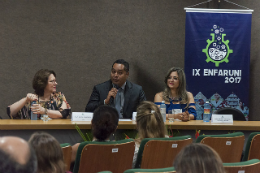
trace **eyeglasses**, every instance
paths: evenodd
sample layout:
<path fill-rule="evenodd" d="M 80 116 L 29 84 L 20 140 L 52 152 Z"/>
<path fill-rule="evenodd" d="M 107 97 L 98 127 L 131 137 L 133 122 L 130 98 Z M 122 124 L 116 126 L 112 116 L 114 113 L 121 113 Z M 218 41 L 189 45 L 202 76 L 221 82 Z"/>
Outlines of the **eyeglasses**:
<path fill-rule="evenodd" d="M 54 83 L 58 83 L 57 82 L 56 80 L 50 80 L 52 81 L 48 81 L 54 84 Z"/>

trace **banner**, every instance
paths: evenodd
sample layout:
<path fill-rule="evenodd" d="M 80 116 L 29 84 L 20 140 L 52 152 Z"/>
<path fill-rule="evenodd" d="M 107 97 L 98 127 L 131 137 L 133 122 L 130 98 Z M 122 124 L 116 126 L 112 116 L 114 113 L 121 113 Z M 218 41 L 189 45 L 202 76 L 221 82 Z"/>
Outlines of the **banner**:
<path fill-rule="evenodd" d="M 232 107 L 241 111 L 248 121 L 249 109 L 248 105 L 249 101 L 250 55 L 251 33 L 251 26 L 252 10 L 211 10 L 191 9 L 186 9 L 186 20 L 185 43 L 185 71 L 188 91 L 193 93 L 196 105 L 197 117 L 198 120 L 202 119 L 204 110 L 203 106 L 207 99 L 212 107 L 213 111 L 223 107 Z"/>

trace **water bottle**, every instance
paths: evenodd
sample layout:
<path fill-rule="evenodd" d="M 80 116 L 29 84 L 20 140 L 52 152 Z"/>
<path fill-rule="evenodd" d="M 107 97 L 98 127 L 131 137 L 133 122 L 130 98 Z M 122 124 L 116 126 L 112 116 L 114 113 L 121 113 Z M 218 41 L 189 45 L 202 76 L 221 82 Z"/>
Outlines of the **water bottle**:
<path fill-rule="evenodd" d="M 31 120 L 37 120 L 37 116 L 39 115 L 33 113 L 31 109 Z M 36 101 L 32 101 L 31 106 L 34 104 L 36 104 Z"/>
<path fill-rule="evenodd" d="M 203 122 L 209 122 L 211 117 L 211 107 L 209 103 L 209 101 L 206 101 L 205 105 L 204 103 L 204 111 L 203 118 Z"/>
<path fill-rule="evenodd" d="M 160 111 L 163 118 L 163 121 L 166 122 L 166 108 L 165 101 L 162 101 L 161 105 L 160 106 Z"/>

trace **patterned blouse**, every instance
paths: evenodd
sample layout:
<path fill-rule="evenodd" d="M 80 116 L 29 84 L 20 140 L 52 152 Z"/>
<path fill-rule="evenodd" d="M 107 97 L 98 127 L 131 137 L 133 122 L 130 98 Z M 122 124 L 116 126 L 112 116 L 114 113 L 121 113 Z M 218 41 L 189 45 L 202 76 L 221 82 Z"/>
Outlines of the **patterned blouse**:
<path fill-rule="evenodd" d="M 70 116 L 71 112 L 71 108 L 62 92 L 57 92 L 53 94 L 52 95 L 49 101 L 39 101 L 39 98 L 36 102 L 36 104 L 40 104 L 43 108 L 45 108 L 49 110 L 59 110 L 62 115 L 62 118 L 66 118 Z M 30 119 L 31 117 L 31 102 L 29 102 L 25 104 L 23 108 L 19 111 L 18 112 L 16 116 L 11 116 L 10 111 L 10 107 L 7 108 L 7 112 L 10 118 L 13 119 Z M 66 103 L 66 109 L 61 108 L 63 101 Z M 38 113 L 38 119 L 42 118 L 41 117 L 40 113 L 39 115 Z"/>

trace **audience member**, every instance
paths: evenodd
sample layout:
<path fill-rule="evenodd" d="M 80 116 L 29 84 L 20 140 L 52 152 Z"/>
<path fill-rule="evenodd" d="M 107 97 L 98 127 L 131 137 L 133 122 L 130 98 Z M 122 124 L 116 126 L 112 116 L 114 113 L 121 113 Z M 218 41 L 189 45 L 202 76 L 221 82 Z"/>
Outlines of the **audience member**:
<path fill-rule="evenodd" d="M 109 137 L 116 131 L 118 125 L 119 117 L 118 113 L 116 109 L 112 107 L 104 105 L 103 105 L 101 106 L 100 106 L 96 109 L 95 110 L 93 114 L 93 118 L 91 122 L 92 124 L 92 129 L 93 141 L 97 141 L 104 142 L 109 141 Z M 72 159 L 71 157 L 72 162 L 75 161 L 77 150 L 80 144 L 80 143 L 76 144 L 72 147 Z"/>
<path fill-rule="evenodd" d="M 38 119 L 41 119 L 40 115 L 46 114 L 51 118 L 67 118 L 71 112 L 70 107 L 66 100 L 65 95 L 60 92 L 56 92 L 56 88 L 58 84 L 56 81 L 56 75 L 54 71 L 45 69 L 40 69 L 35 75 L 33 79 L 33 85 L 34 93 L 28 93 L 27 96 L 16 102 L 7 108 L 7 112 L 9 116 L 13 119 L 31 119 L 31 110 L 34 114 L 38 114 Z M 36 104 L 31 105 L 32 101 L 36 101 Z"/>
<path fill-rule="evenodd" d="M 113 63 L 110 76 L 110 80 L 100 84 L 94 86 L 93 91 L 91 95 L 87 105 L 85 109 L 86 112 L 92 112 L 100 105 L 108 105 L 116 108 L 119 114 L 119 118 L 132 118 L 132 112 L 135 112 L 137 107 L 141 101 L 146 100 L 145 94 L 142 87 L 127 80 L 129 73 L 129 63 L 122 59 L 118 59 Z"/>
<path fill-rule="evenodd" d="M 178 119 L 183 121 L 187 121 L 191 120 L 196 119 L 197 113 L 196 115 L 195 104 L 194 99 L 192 93 L 186 91 L 186 83 L 185 74 L 182 68 L 174 67 L 168 71 L 164 81 L 165 85 L 165 90 L 156 94 L 154 100 L 155 104 L 160 105 L 161 105 L 162 101 L 165 101 L 166 107 L 166 112 L 168 113 L 169 111 L 174 109 L 181 113 L 171 114 L 167 114 L 167 118 L 169 115 L 174 116 L 174 119 Z"/>
<path fill-rule="evenodd" d="M 149 101 L 144 101 L 138 106 L 137 111 L 136 121 L 138 133 L 138 137 L 135 141 L 135 151 L 133 161 L 133 168 L 135 167 L 137 156 L 142 139 L 147 138 L 162 138 L 166 137 L 167 132 L 166 131 L 165 124 L 164 124 L 162 116 L 158 107 L 153 103 Z"/>
<path fill-rule="evenodd" d="M 29 142 L 34 149 L 37 157 L 38 162 L 38 166 L 37 173 L 65 173 L 65 166 L 63 158 L 63 153 L 59 143 L 53 136 L 44 132 L 37 132 L 33 134 L 32 134 L 29 140 Z"/>
<path fill-rule="evenodd" d="M 16 137 L 1 137 L 0 140 L 0 172 L 3 173 L 36 173 L 37 167 L 37 159 L 35 155 L 34 151 L 26 141 L 20 138 Z"/>
<path fill-rule="evenodd" d="M 198 143 L 192 143 L 182 149 L 175 159 L 174 166 L 176 170 L 177 173 L 225 173 L 225 171 L 221 160 L 218 154 L 210 147 L 206 145 Z"/>

